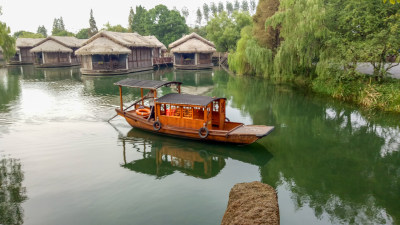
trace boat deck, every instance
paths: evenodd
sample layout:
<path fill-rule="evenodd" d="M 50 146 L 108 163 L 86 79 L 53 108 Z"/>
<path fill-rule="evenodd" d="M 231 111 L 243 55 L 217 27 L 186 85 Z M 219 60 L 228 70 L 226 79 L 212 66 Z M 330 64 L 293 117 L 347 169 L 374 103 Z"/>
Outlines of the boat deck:
<path fill-rule="evenodd" d="M 244 125 L 234 130 L 229 134 L 232 135 L 254 135 L 258 137 L 263 137 L 267 135 L 274 130 L 274 127 L 270 126 L 258 125 Z"/>

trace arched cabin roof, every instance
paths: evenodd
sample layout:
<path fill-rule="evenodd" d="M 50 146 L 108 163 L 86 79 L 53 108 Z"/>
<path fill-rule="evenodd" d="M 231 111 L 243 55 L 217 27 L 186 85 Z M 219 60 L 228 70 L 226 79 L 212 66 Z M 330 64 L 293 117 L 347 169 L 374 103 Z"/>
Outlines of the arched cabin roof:
<path fill-rule="evenodd" d="M 147 80 L 138 80 L 129 78 L 117 82 L 113 84 L 115 85 L 127 87 L 139 88 L 155 90 L 163 86 L 167 86 L 172 84 L 176 84 L 179 85 L 183 83 L 176 81 L 167 81 Z"/>
<path fill-rule="evenodd" d="M 205 107 L 212 102 L 216 100 L 222 99 L 226 99 L 224 98 L 215 98 L 207 96 L 196 95 L 184 94 L 175 93 L 171 93 L 161 97 L 156 100 L 157 103 L 173 104 L 184 105 L 193 105 Z"/>

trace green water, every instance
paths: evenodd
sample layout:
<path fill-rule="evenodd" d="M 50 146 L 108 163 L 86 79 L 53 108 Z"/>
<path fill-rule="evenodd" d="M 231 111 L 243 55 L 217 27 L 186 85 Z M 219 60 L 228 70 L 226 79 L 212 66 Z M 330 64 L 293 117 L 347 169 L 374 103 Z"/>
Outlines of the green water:
<path fill-rule="evenodd" d="M 90 77 L 80 76 L 78 68 L 50 69 L 35 69 L 31 66 L 0 68 L 0 153 L 1 157 L 0 224 L 219 224 L 226 208 L 229 192 L 233 185 L 240 182 L 261 181 L 271 185 L 278 191 L 281 224 L 400 224 L 400 116 L 376 112 L 366 112 L 339 102 L 301 92 L 287 85 L 275 85 L 264 79 L 234 77 L 220 70 L 197 72 L 175 72 L 171 70 L 163 70 L 112 77 Z M 272 125 L 277 127 L 272 134 L 252 145 L 242 146 L 208 144 L 161 136 L 131 128 L 122 118 L 115 118 L 109 125 L 106 121 L 115 114 L 114 110 L 119 104 L 119 92 L 113 83 L 127 77 L 140 79 L 171 80 L 184 81 L 182 92 L 187 93 L 226 97 L 228 101 L 227 114 L 230 120 L 253 124 Z M 138 90 L 124 89 L 124 100 L 126 106 L 136 98 Z M 168 89 L 164 88 L 162 92 L 167 93 Z"/>

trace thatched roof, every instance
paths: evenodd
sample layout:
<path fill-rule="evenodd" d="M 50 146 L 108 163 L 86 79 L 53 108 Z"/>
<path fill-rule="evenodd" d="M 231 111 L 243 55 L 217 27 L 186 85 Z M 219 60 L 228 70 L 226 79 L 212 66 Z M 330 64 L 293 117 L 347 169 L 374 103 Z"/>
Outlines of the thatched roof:
<path fill-rule="evenodd" d="M 170 44 L 169 47 L 170 48 L 172 53 L 176 52 L 177 53 L 211 53 L 216 51 L 215 46 L 213 43 L 203 38 L 197 34 L 195 33 L 191 33 L 193 34 L 187 35 Z"/>
<path fill-rule="evenodd" d="M 99 37 L 94 40 L 88 44 L 78 49 L 75 53 L 77 55 L 93 55 L 97 54 L 102 55 L 125 54 L 129 54 L 131 51 L 127 48 L 121 45 L 116 43 L 111 40 L 104 37 Z"/>
<path fill-rule="evenodd" d="M 161 48 L 161 50 L 167 50 L 166 46 L 161 42 L 157 39 L 157 37 L 153 35 L 154 36 L 144 36 L 148 41 L 153 42 L 156 46 L 157 48 Z"/>
<path fill-rule="evenodd" d="M 50 40 L 54 41 L 69 48 L 77 48 L 81 47 L 84 41 L 81 39 L 77 39 L 76 37 L 60 36 L 50 36 L 46 38 L 35 44 L 34 47 L 38 46 L 47 41 Z"/>
<path fill-rule="evenodd" d="M 30 52 L 34 53 L 35 52 L 59 52 L 68 53 L 72 53 L 73 51 L 72 49 L 65 46 L 53 40 L 46 40 L 46 41 L 39 45 L 31 49 Z"/>
<path fill-rule="evenodd" d="M 17 48 L 26 47 L 32 47 L 36 45 L 38 43 L 44 40 L 44 38 L 17 38 L 16 42 L 16 46 Z"/>
<path fill-rule="evenodd" d="M 147 47 L 152 48 L 158 46 L 153 42 L 151 42 L 146 38 L 136 33 L 125 33 L 106 31 L 101 31 L 95 35 L 90 38 L 90 39 L 83 43 L 83 45 L 86 45 L 92 42 L 96 39 L 100 37 L 104 37 L 109 39 L 121 45 L 129 48 L 130 47 Z"/>

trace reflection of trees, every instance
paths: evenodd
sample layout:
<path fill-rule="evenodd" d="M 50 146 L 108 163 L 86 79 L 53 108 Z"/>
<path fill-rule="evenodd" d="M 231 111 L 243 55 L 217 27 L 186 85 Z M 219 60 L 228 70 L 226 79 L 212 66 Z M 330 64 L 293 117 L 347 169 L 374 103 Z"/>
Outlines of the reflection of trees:
<path fill-rule="evenodd" d="M 21 90 L 19 84 L 19 77 L 17 76 L 7 75 L 7 70 L 5 69 L 0 69 L 0 80 L 0 112 L 8 111 L 10 106 L 11 105 L 8 104 L 17 99 L 20 94 Z"/>
<path fill-rule="evenodd" d="M 23 210 L 20 204 L 27 199 L 25 187 L 22 187 L 22 183 L 24 176 L 19 160 L 2 158 L 0 161 L 0 224 L 10 225 L 19 224 L 23 224 Z"/>
<path fill-rule="evenodd" d="M 304 204 L 309 204 L 314 210 L 317 218 L 325 212 L 330 216 L 332 221 L 343 223 L 389 223 L 392 218 L 396 224 L 399 220 L 400 200 L 400 146 L 399 142 L 400 130 L 395 116 L 377 113 L 367 120 L 361 113 L 347 107 L 325 99 L 320 99 L 301 93 L 294 92 L 290 87 L 283 85 L 273 85 L 262 79 L 243 77 L 229 77 L 226 84 L 221 82 L 218 87 L 227 89 L 214 91 L 216 96 L 219 91 L 231 99 L 234 106 L 251 115 L 255 124 L 266 124 L 278 126 L 273 133 L 262 141 L 274 155 L 274 159 L 261 169 L 262 181 L 268 183 L 278 185 L 284 181 L 291 190 L 295 204 L 300 207 Z M 223 74 L 217 74 L 213 77 L 215 82 L 224 81 Z"/>

